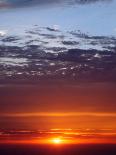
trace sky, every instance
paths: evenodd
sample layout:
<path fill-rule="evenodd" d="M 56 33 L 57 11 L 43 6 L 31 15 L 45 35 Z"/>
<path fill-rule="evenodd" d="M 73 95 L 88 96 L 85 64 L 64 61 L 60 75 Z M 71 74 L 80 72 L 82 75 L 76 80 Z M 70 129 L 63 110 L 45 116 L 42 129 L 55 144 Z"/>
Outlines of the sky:
<path fill-rule="evenodd" d="M 114 0 L 99 0 L 94 1 L 90 0 L 86 1 L 74 1 L 76 0 L 68 1 L 69 0 L 59 1 L 61 0 L 55 1 L 50 0 L 48 1 L 36 1 L 38 0 L 30 1 L 25 1 L 21 0 L 23 1 L 1 1 L 1 7 L 0 16 L 1 22 L 0 27 L 2 30 L 6 30 L 13 31 L 19 27 L 28 27 L 37 24 L 41 26 L 48 26 L 59 25 L 60 28 L 67 31 L 72 30 L 80 30 L 83 32 L 87 33 L 87 32 L 93 35 L 115 35 L 116 23 L 115 18 L 116 10 L 115 5 L 116 7 L 116 1 Z M 65 18 L 65 23 L 64 21 Z"/>
<path fill-rule="evenodd" d="M 114 123 L 116 118 L 115 103 L 116 102 L 115 95 L 116 89 L 114 84 L 110 84 L 102 83 L 104 84 L 92 83 L 87 84 L 80 84 L 76 86 L 60 86 L 56 85 L 52 86 L 48 85 L 48 86 L 9 86 L 0 89 L 1 110 L 1 114 L 0 125 L 2 128 L 11 129 L 42 129 L 61 128 L 65 129 L 69 128 L 76 129 L 81 128 L 86 129 L 90 128 L 91 129 L 107 129 L 116 128 L 116 124 Z"/>
<path fill-rule="evenodd" d="M 40 130 L 45 129 L 47 130 L 55 128 L 66 129 L 70 128 L 74 130 L 77 129 L 100 129 L 98 130 L 116 129 L 116 99 L 115 95 L 116 89 L 116 55 L 115 51 L 116 47 L 116 0 L 32 0 L 0 0 L 0 129 L 5 129 L 9 130 L 13 129 Z"/>

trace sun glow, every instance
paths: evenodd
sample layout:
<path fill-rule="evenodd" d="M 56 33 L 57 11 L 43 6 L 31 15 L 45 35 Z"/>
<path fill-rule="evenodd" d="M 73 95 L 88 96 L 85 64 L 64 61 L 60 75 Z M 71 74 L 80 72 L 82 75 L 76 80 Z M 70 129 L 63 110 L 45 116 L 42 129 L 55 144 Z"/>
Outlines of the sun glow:
<path fill-rule="evenodd" d="M 61 144 L 62 142 L 63 141 L 59 138 L 53 138 L 52 141 L 52 143 L 57 144 Z"/>

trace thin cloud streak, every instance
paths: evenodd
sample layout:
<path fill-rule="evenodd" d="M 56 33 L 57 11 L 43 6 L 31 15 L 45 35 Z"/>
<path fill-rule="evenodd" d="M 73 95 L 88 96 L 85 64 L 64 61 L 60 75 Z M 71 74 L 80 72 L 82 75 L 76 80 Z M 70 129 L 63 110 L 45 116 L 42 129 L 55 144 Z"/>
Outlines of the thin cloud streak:
<path fill-rule="evenodd" d="M 1 114 L 1 117 L 71 117 L 82 116 L 86 116 L 101 117 L 116 117 L 116 113 L 101 113 L 87 112 L 70 112 L 62 113 L 58 113 L 52 112 L 54 113 L 50 112 L 52 113 L 48 112 L 41 112 L 37 113 L 33 112 L 34 113 L 5 113 Z"/>

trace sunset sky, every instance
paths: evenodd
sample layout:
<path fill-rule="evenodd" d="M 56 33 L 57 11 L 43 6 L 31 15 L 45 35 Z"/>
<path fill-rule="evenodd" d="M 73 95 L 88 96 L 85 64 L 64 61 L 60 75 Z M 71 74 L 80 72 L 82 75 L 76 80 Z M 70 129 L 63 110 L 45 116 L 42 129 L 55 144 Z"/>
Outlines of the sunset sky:
<path fill-rule="evenodd" d="M 45 138 L 48 138 L 47 132 L 51 132 L 51 129 L 61 129 L 71 129 L 73 133 L 69 133 L 70 137 L 73 135 L 73 139 L 75 139 L 75 133 L 79 132 L 79 136 L 78 138 L 86 141 L 88 139 L 88 135 L 92 135 L 94 140 L 98 138 L 96 141 L 103 138 L 103 143 L 108 138 L 113 142 L 115 141 L 116 131 L 116 49 L 116 0 L 32 0 L 0 0 L 0 136 L 0 140 L 6 139 L 8 130 L 11 131 L 20 131 L 19 135 L 21 135 L 21 131 L 27 130 L 25 134 L 26 136 L 28 131 L 44 130 Z M 63 131 L 63 136 L 68 132 L 69 131 Z M 58 137 L 62 134 L 58 133 Z M 81 138 L 85 135 L 85 139 Z M 84 133 L 89 130 L 89 133 Z"/>

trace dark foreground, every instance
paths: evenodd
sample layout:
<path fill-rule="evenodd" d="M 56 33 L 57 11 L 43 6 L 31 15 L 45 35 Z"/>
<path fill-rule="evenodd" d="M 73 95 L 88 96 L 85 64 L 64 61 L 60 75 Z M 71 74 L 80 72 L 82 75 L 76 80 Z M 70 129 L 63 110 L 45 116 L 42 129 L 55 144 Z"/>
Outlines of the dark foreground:
<path fill-rule="evenodd" d="M 0 145 L 0 155 L 116 155 L 116 145 L 112 144 L 95 144 L 91 145 L 91 144 L 86 145 L 82 144 L 84 145 Z"/>

